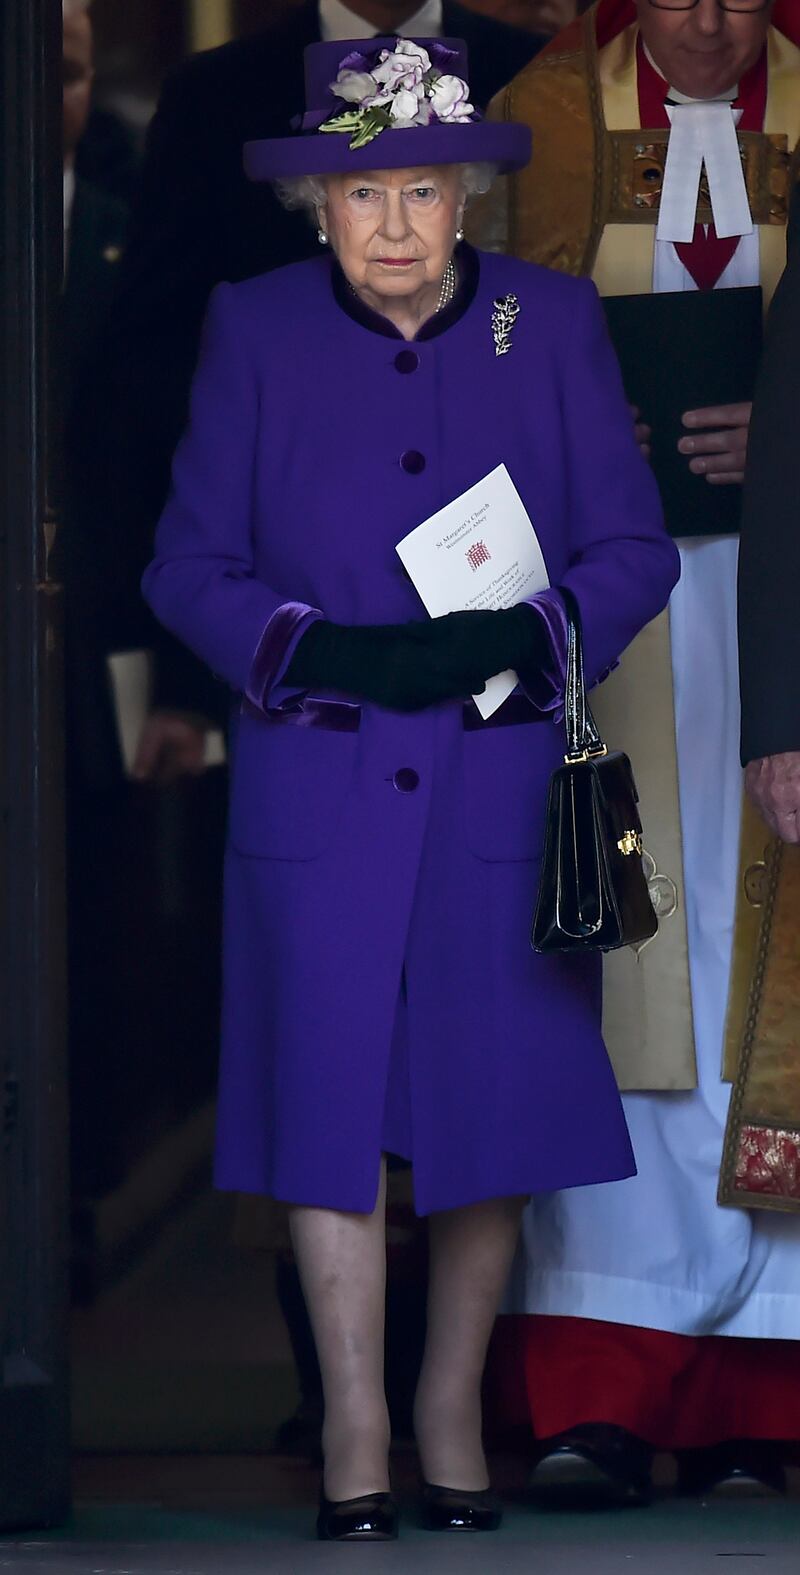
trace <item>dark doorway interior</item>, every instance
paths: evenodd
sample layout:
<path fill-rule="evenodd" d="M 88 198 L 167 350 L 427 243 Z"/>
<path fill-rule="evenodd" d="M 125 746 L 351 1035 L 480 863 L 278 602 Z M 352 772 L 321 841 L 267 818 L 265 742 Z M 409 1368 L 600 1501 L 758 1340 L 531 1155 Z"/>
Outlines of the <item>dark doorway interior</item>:
<path fill-rule="evenodd" d="M 62 599 L 58 571 L 58 529 L 47 480 L 57 473 L 51 416 L 53 336 L 61 274 L 60 53 L 61 8 L 57 0 L 7 0 L 0 13 L 0 206 L 3 228 L 0 324 L 2 351 L 0 398 L 0 804 L 0 1063 L 4 1097 L 0 1190 L 0 1527 L 57 1523 L 66 1515 L 69 1497 L 66 1334 L 67 1186 L 65 1086 L 61 674 Z"/>

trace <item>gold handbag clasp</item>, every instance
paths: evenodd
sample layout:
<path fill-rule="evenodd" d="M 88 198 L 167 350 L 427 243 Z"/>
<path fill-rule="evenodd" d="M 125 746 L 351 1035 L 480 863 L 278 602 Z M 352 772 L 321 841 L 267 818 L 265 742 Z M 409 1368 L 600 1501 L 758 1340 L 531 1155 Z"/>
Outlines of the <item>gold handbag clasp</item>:
<path fill-rule="evenodd" d="M 606 745 L 602 744 L 597 747 L 583 750 L 579 753 L 566 754 L 564 758 L 565 764 L 585 763 L 589 760 L 603 758 L 607 756 L 609 751 Z"/>
<path fill-rule="evenodd" d="M 635 854 L 641 857 L 644 851 L 642 833 L 630 830 L 625 832 L 622 838 L 618 841 L 617 846 L 620 852 L 625 856 L 631 856 Z"/>

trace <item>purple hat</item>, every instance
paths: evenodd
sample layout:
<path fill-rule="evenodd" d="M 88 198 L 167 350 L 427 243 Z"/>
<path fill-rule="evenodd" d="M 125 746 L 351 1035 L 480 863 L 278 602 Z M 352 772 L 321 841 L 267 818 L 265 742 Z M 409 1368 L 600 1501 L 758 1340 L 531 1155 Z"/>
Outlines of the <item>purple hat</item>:
<path fill-rule="evenodd" d="M 255 181 L 371 169 L 394 169 L 457 163 L 492 162 L 505 172 L 526 166 L 532 153 L 530 128 L 514 122 L 488 123 L 469 101 L 467 46 L 459 39 L 380 39 L 315 43 L 305 49 L 306 110 L 293 136 L 246 142 L 243 163 L 248 177 Z"/>

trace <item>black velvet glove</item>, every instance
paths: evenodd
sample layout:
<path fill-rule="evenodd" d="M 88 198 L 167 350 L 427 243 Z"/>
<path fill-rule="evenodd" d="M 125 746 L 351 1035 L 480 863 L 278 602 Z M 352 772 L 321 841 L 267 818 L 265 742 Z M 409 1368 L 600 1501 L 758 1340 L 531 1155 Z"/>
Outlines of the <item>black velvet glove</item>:
<path fill-rule="evenodd" d="M 286 672 L 286 682 L 305 688 L 333 689 L 373 701 L 389 709 L 412 712 L 443 701 L 482 693 L 488 678 L 510 667 L 522 674 L 536 671 L 547 658 L 548 643 L 543 624 L 531 608 L 524 605 L 508 610 L 453 613 L 437 619 L 394 625 L 342 626 L 321 619 L 311 625 L 300 640 Z"/>
<path fill-rule="evenodd" d="M 425 637 L 429 625 L 412 622 L 398 625 L 344 626 L 322 620 L 312 623 L 301 639 L 287 669 L 285 682 L 313 689 L 332 689 L 372 701 L 389 709 L 415 711 L 441 701 L 467 696 L 484 688 L 484 680 L 478 664 L 472 663 L 467 670 L 456 672 L 435 660 Z"/>
<path fill-rule="evenodd" d="M 484 680 L 512 668 L 524 682 L 540 672 L 547 663 L 550 653 L 549 640 L 544 622 L 529 604 L 521 603 L 510 609 L 454 612 L 422 626 L 427 633 L 428 645 L 436 660 L 447 670 L 477 669 Z"/>

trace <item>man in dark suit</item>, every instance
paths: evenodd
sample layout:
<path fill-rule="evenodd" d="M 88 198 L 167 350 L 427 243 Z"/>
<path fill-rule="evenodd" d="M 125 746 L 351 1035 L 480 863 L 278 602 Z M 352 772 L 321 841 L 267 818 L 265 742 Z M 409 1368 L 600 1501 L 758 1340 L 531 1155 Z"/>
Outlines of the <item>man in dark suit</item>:
<path fill-rule="evenodd" d="M 75 464 L 72 443 L 65 444 L 60 555 L 65 592 L 65 673 L 66 801 L 70 1008 L 69 1026 L 72 1188 L 75 1210 L 74 1265 L 85 1264 L 87 1240 L 77 1222 L 89 1221 L 92 1199 L 118 1181 L 113 1078 L 107 1077 L 109 1024 L 113 1019 L 115 986 L 108 943 L 112 927 L 124 782 L 107 662 L 113 643 L 113 552 L 101 557 L 97 546 L 105 542 L 105 525 L 92 465 Z M 60 393 L 66 423 L 74 418 L 80 402 L 79 391 L 91 370 L 116 286 L 129 215 L 123 203 L 76 174 L 76 156 L 89 117 L 93 69 L 92 29 L 85 0 L 64 0 L 63 23 L 64 283 L 59 313 Z"/>
<path fill-rule="evenodd" d="M 790 217 L 787 267 L 772 303 L 763 358 L 752 415 L 742 517 L 739 586 L 739 630 L 742 715 L 742 753 L 747 791 L 774 833 L 788 843 L 800 844 L 800 487 L 798 483 L 798 424 L 800 408 L 800 190 L 797 186 Z"/>
<path fill-rule="evenodd" d="M 200 794 L 169 798 L 134 790 L 125 775 L 109 671 L 108 656 L 148 642 L 132 559 L 111 528 L 114 486 L 101 436 L 86 416 L 104 385 L 105 327 L 120 271 L 129 216 L 124 202 L 82 176 L 80 152 L 90 111 L 93 47 L 89 0 L 63 0 L 64 286 L 57 320 L 59 391 L 66 427 L 60 482 L 59 566 L 65 589 L 66 852 L 68 901 L 69 1057 L 74 1286 L 79 1295 L 91 1294 L 104 1255 L 95 1233 L 99 1201 L 121 1184 L 170 1114 L 176 1123 L 209 1097 L 208 1075 L 215 1058 L 217 920 L 218 896 L 214 882 L 222 843 L 222 818 L 213 779 Z M 198 848 L 190 863 L 182 848 L 195 836 Z M 194 979 L 189 995 L 179 987 L 187 975 Z"/>
<path fill-rule="evenodd" d="M 105 541 L 105 525 L 92 462 L 73 463 L 72 444 L 67 445 L 64 481 L 63 570 L 67 594 L 66 687 L 69 784 L 81 801 L 84 794 L 103 793 L 118 783 L 122 769 L 105 656 L 119 644 L 119 631 L 114 629 L 113 599 L 114 565 L 110 542 L 102 559 L 97 546 Z M 79 178 L 74 185 L 67 181 L 65 211 L 65 280 L 61 306 L 61 394 L 67 424 L 73 419 L 84 378 L 90 373 L 96 348 L 111 305 L 124 244 L 128 215 L 123 203 Z"/>
<path fill-rule="evenodd" d="M 109 345 L 90 420 L 99 433 L 113 482 L 109 504 L 117 547 L 124 555 L 131 585 L 150 556 L 152 534 L 166 496 L 172 455 L 183 427 L 201 327 L 209 294 L 220 280 L 236 281 L 312 255 L 319 248 L 305 216 L 284 210 L 269 186 L 247 182 L 242 167 L 242 146 L 247 140 L 284 134 L 303 102 L 303 51 L 320 38 L 368 37 L 387 32 L 464 37 L 469 47 L 472 98 L 481 108 L 536 52 L 545 39 L 493 21 L 449 0 L 305 0 L 280 25 L 191 58 L 168 80 L 151 127 Z M 176 708 L 219 714 L 220 699 L 183 654 L 164 646 L 157 697 L 161 707 L 147 728 L 138 760 L 144 777 L 169 771 L 168 756 L 180 747 L 184 764 L 192 764 L 192 737 L 175 717 Z M 195 766 L 201 762 L 203 744 L 200 732 L 195 733 Z"/>
<path fill-rule="evenodd" d="M 76 154 L 75 166 L 78 177 L 118 198 L 124 205 L 130 205 L 136 193 L 139 168 L 137 140 L 132 132 L 117 114 L 110 110 L 93 104 L 85 133 Z"/>
<path fill-rule="evenodd" d="M 75 416 L 81 389 L 92 368 L 116 289 L 129 215 L 122 202 L 76 174 L 76 157 L 89 119 L 93 68 L 93 40 L 86 0 L 65 0 L 63 18 L 64 254 L 65 270 L 60 316 L 61 366 L 61 398 L 68 425 Z M 68 768 L 77 797 L 105 791 L 119 780 L 121 767 L 106 671 L 109 594 L 112 552 L 104 564 L 96 553 L 97 541 L 103 539 L 104 520 L 92 517 L 97 494 L 93 464 L 74 465 L 72 444 L 66 446 L 63 564 L 67 591 L 67 674 Z"/>

